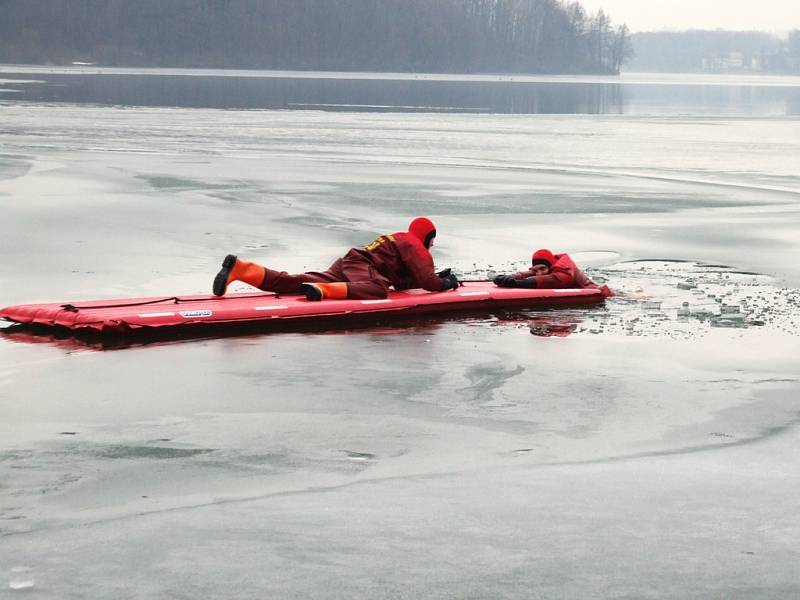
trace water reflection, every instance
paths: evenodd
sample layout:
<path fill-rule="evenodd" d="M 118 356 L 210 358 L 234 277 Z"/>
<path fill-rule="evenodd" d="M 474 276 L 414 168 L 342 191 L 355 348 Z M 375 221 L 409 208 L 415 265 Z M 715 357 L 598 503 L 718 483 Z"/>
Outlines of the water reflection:
<path fill-rule="evenodd" d="M 375 112 L 452 112 L 538 114 L 706 114 L 780 116 L 800 114 L 800 87 L 794 86 L 668 84 L 655 82 L 621 83 L 619 79 L 597 80 L 575 80 L 559 78 L 532 81 L 499 77 L 479 79 L 348 78 L 346 73 L 339 76 L 305 76 L 189 74 L 50 72 L 20 73 L 0 73 L 4 83 L 0 100 L 17 101 L 84 103 L 139 106 L 169 106 L 195 108 L 312 110 Z"/>
<path fill-rule="evenodd" d="M 529 324 L 530 334 L 541 337 L 566 337 L 577 331 L 579 324 L 585 320 L 585 319 L 572 315 L 561 316 L 556 315 L 552 316 L 538 316 L 532 319 Z"/>
<path fill-rule="evenodd" d="M 12 99 L 43 102 L 93 103 L 120 105 L 239 109 L 283 109 L 384 112 L 459 112 L 573 114 L 621 113 L 622 97 L 619 85 L 587 83 L 541 83 L 498 81 L 362 80 L 322 78 L 187 76 L 62 74 L 36 75 L 39 80 L 18 84 Z M 23 75 L 10 75 L 9 79 L 24 79 Z M 5 87 L 15 87 L 12 82 Z"/>
<path fill-rule="evenodd" d="M 122 350 L 146 346 L 163 346 L 211 339 L 234 338 L 244 340 L 259 340 L 266 336 L 299 333 L 318 336 L 367 334 L 374 335 L 432 335 L 446 323 L 467 321 L 486 317 L 485 313 L 468 313 L 463 314 L 435 316 L 398 316 L 391 318 L 391 326 L 381 317 L 361 317 L 313 324 L 289 321 L 278 323 L 267 321 L 263 322 L 231 323 L 221 325 L 180 328 L 158 328 L 138 330 L 121 335 L 112 333 L 106 334 L 93 330 L 74 330 L 37 324 L 14 324 L 0 327 L 0 341 L 13 343 L 51 346 L 67 353 L 86 351 L 103 351 Z"/>

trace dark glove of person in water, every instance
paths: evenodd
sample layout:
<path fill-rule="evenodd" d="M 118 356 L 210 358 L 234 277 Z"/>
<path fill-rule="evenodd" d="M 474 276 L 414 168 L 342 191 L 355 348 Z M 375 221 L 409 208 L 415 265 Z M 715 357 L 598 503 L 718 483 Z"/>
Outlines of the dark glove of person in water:
<path fill-rule="evenodd" d="M 446 290 L 457 289 L 461 285 L 458 279 L 455 274 L 450 273 L 445 276 L 441 278 L 443 285 L 443 291 Z"/>
<path fill-rule="evenodd" d="M 517 280 L 511 275 L 498 275 L 492 280 L 496 285 L 502 287 L 517 287 Z"/>
<path fill-rule="evenodd" d="M 447 268 L 437 273 L 438 278 L 444 278 L 450 275 L 451 273 L 451 268 Z"/>
<path fill-rule="evenodd" d="M 515 287 L 522 288 L 533 289 L 537 288 L 537 285 L 535 277 L 530 277 L 519 279 L 515 281 Z"/>

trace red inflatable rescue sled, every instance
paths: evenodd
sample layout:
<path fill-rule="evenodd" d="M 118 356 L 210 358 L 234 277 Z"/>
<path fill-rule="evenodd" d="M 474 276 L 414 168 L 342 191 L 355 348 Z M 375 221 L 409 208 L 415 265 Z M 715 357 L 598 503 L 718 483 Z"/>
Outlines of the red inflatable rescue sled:
<path fill-rule="evenodd" d="M 419 289 L 391 292 L 387 299 L 369 300 L 327 300 L 312 302 L 301 296 L 266 293 L 234 293 L 221 297 L 203 295 L 97 300 L 11 306 L 0 309 L 0 318 L 20 324 L 32 324 L 65 328 L 75 331 L 93 331 L 115 334 L 215 325 L 226 325 L 248 323 L 271 326 L 290 323 L 309 324 L 340 322 L 366 317 L 390 318 L 396 316 L 465 311 L 486 311 L 499 308 L 556 307 L 602 303 L 606 297 L 601 289 L 528 289 L 496 287 L 491 281 L 466 282 L 456 290 L 441 292 L 429 292 Z"/>

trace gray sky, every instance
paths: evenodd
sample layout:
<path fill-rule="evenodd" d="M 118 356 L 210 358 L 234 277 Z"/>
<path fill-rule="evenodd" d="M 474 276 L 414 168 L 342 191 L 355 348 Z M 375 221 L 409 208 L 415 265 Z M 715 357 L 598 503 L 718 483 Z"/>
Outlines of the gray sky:
<path fill-rule="evenodd" d="M 580 0 L 589 13 L 601 8 L 610 15 L 614 24 L 626 23 L 632 31 L 654 31 L 668 29 L 701 29 L 760 30 L 778 32 L 783 32 L 793 29 L 800 29 L 800 0 Z"/>

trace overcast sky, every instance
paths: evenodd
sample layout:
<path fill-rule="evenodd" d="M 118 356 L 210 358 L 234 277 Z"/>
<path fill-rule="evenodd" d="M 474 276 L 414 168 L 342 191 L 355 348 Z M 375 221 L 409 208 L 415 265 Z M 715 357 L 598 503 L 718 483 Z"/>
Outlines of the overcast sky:
<path fill-rule="evenodd" d="M 800 29 L 800 0 L 580 0 L 589 13 L 601 8 L 610 15 L 614 24 L 626 23 L 632 31 L 654 31 L 666 29 L 701 29 L 760 30 L 778 32 L 783 32 L 793 29 Z"/>

